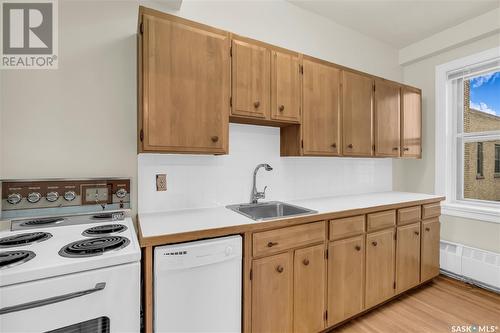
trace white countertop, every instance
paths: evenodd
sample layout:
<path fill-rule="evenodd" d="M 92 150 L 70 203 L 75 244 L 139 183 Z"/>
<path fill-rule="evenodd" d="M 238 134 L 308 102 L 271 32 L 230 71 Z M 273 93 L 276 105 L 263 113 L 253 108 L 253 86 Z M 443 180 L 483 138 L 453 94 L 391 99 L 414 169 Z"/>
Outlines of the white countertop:
<path fill-rule="evenodd" d="M 213 208 L 192 209 L 155 213 L 139 213 L 139 222 L 142 234 L 142 237 L 150 237 L 176 234 L 236 226 L 242 226 L 259 223 L 263 221 L 255 221 L 240 214 L 232 211 L 224 207 L 217 207 Z M 327 213 L 332 213 L 356 209 L 368 208 L 401 203 L 441 198 L 440 196 L 416 193 L 400 192 L 381 192 L 310 199 L 291 201 L 284 201 L 292 204 L 317 211 L 317 214 L 309 214 L 308 216 Z M 282 217 L 276 220 L 283 220 Z"/>

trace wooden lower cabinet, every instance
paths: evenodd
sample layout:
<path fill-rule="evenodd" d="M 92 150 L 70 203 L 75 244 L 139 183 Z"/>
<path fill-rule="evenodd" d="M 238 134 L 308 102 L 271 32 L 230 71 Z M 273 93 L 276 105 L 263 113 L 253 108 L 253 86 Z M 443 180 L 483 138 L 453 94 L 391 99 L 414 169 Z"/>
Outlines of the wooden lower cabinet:
<path fill-rule="evenodd" d="M 404 226 L 402 226 L 397 228 L 396 254 L 396 292 L 399 293 L 409 289 L 419 284 L 420 282 L 420 222 Z"/>
<path fill-rule="evenodd" d="M 259 333 L 263 333 L 267 332 L 274 333 L 288 333 L 292 331 L 293 297 L 293 254 L 288 252 L 252 261 L 253 263 L 252 306 L 252 332 Z"/>
<path fill-rule="evenodd" d="M 354 237 L 329 243 L 328 250 L 329 255 L 328 262 L 328 326 L 334 325 L 357 314 L 363 310 L 364 290 L 365 245 L 365 235 Z"/>
<path fill-rule="evenodd" d="M 423 282 L 438 276 L 440 267 L 439 262 L 440 238 L 440 223 L 438 218 L 432 218 L 434 219 L 424 220 L 422 223 L 421 257 L 421 282 Z"/>
<path fill-rule="evenodd" d="M 294 270 L 293 331 L 297 333 L 318 332 L 325 328 L 324 315 L 325 310 L 326 276 L 326 262 L 324 253 L 324 245 L 320 244 L 312 247 L 296 250 L 294 257 Z"/>
<path fill-rule="evenodd" d="M 393 228 L 368 234 L 366 238 L 366 273 L 365 296 L 365 308 L 369 308 L 382 302 L 390 298 L 395 295 L 394 283 L 395 261 L 395 230 Z"/>

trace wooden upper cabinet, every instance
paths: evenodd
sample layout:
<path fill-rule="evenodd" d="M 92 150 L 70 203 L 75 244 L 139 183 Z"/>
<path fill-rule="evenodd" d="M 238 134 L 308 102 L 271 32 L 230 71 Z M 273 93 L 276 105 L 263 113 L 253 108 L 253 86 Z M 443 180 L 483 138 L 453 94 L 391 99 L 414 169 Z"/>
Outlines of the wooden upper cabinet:
<path fill-rule="evenodd" d="M 252 305 L 252 317 L 251 322 L 252 332 L 257 333 L 287 333 L 292 332 L 293 296 L 293 257 L 292 253 L 288 252 L 252 261 L 253 262 Z"/>
<path fill-rule="evenodd" d="M 347 71 L 343 71 L 342 88 L 342 122 L 343 144 L 343 155 L 348 156 L 373 156 L 372 126 L 373 108 L 373 94 L 374 80 L 370 77 Z"/>
<path fill-rule="evenodd" d="M 270 82 L 271 78 L 270 71 L 271 54 L 269 49 L 246 40 L 232 39 L 232 106 L 231 115 L 236 116 L 244 116 L 270 119 Z"/>
<path fill-rule="evenodd" d="M 281 121 L 300 123 L 301 90 L 301 60 L 298 54 L 290 52 L 280 51 L 272 51 L 271 64 L 271 119 Z"/>
<path fill-rule="evenodd" d="M 422 133 L 421 94 L 420 90 L 407 87 L 403 87 L 402 91 L 401 134 L 401 156 L 404 157 L 421 158 L 422 144 Z"/>
<path fill-rule="evenodd" d="M 320 61 L 316 61 L 308 59 L 303 59 L 303 112 L 302 121 L 303 155 L 338 155 L 340 150 L 340 70 L 333 66 Z"/>
<path fill-rule="evenodd" d="M 294 261 L 294 296 L 293 331 L 297 333 L 312 332 L 320 332 L 325 328 L 324 315 L 326 308 L 325 304 L 326 284 L 326 262 L 324 253 L 325 249 L 323 243 L 312 247 L 295 250 Z"/>
<path fill-rule="evenodd" d="M 366 236 L 366 267 L 365 304 L 365 308 L 370 308 L 394 296 L 395 292 L 395 251 L 394 228 L 372 233 Z"/>
<path fill-rule="evenodd" d="M 230 80 L 230 40 L 229 33 L 164 14 L 151 15 L 144 13 L 142 17 L 143 33 L 140 39 L 140 88 L 142 92 L 140 108 L 139 124 L 142 142 L 139 146 L 139 151 L 160 152 L 174 152 L 223 154 L 228 152 L 228 131 Z"/>
<path fill-rule="evenodd" d="M 378 156 L 399 157 L 400 153 L 400 86 L 396 84 L 380 80 L 375 80 L 375 122 L 374 126 L 375 138 L 375 155 Z"/>

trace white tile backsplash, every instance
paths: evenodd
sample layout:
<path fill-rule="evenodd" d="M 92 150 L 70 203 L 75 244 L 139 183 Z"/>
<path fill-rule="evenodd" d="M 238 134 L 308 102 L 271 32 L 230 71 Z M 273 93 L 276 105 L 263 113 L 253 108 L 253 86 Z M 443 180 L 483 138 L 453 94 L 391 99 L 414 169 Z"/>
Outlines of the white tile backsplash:
<path fill-rule="evenodd" d="M 249 201 L 252 183 L 252 172 L 258 163 L 268 163 L 273 167 L 273 171 L 260 170 L 257 179 L 258 190 L 262 190 L 267 184 L 266 200 L 293 200 L 347 194 L 353 194 L 392 190 L 392 159 L 316 157 L 280 157 L 280 135 L 279 128 L 234 124 L 230 124 L 229 137 L 230 146 L 228 155 L 219 156 L 203 155 L 142 154 L 138 155 L 138 209 L 139 213 L 168 211 L 172 210 L 218 206 Z M 156 192 L 155 178 L 158 173 L 167 173 L 167 192 Z"/>

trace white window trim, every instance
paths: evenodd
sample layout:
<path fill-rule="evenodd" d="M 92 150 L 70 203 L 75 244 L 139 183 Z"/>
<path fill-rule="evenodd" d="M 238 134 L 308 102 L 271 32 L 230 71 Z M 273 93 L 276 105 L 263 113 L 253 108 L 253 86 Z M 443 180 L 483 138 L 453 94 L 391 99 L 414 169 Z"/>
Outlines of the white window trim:
<path fill-rule="evenodd" d="M 481 201 L 469 200 L 457 200 L 457 183 L 456 179 L 457 171 L 456 124 L 456 119 L 451 106 L 452 98 L 449 88 L 447 74 L 452 71 L 458 70 L 467 66 L 488 61 L 500 57 L 500 47 L 492 49 L 436 66 L 435 109 L 435 190 L 436 194 L 446 196 L 446 200 L 442 204 L 442 214 L 493 222 L 500 223 L 500 208 L 496 205 Z"/>

